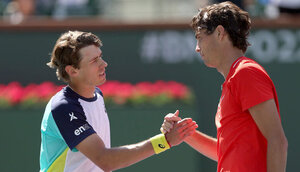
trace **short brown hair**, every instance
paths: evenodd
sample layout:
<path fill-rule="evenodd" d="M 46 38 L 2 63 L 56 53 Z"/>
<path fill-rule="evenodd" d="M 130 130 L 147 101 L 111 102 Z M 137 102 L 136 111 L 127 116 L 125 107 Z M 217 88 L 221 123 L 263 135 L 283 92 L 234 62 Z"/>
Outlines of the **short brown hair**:
<path fill-rule="evenodd" d="M 193 17 L 191 25 L 195 32 L 200 28 L 206 28 L 206 34 L 212 34 L 218 25 L 222 25 L 226 31 L 229 35 L 232 42 L 234 46 L 240 49 L 245 53 L 247 48 L 250 44 L 247 40 L 251 26 L 251 20 L 248 13 L 244 11 L 231 2 L 227 1 L 226 2 L 215 4 L 210 5 L 199 10 L 198 14 Z"/>
<path fill-rule="evenodd" d="M 66 65 L 71 65 L 76 68 L 80 68 L 79 64 L 81 60 L 81 58 L 78 53 L 80 49 L 90 45 L 94 45 L 98 47 L 102 47 L 102 43 L 100 39 L 95 35 L 91 33 L 78 31 L 69 31 L 64 33 L 63 33 L 56 42 L 51 55 L 51 59 L 49 63 L 47 63 L 48 66 L 52 68 L 56 68 L 56 72 L 58 79 L 67 82 L 69 81 L 69 76 L 65 70 Z"/>

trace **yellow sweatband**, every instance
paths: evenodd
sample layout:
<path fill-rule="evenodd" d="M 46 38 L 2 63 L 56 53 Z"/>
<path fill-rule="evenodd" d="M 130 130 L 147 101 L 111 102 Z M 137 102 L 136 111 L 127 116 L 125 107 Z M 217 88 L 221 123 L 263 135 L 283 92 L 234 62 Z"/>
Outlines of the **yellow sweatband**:
<path fill-rule="evenodd" d="M 156 154 L 158 154 L 170 148 L 170 146 L 166 139 L 164 134 L 160 134 L 155 136 L 151 138 L 150 139 L 151 143 Z"/>

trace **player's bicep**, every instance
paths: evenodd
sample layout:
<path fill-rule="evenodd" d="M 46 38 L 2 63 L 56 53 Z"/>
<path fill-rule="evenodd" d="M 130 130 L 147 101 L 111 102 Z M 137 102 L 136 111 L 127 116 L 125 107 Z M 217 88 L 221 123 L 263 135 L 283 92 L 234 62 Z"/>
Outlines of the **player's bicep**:
<path fill-rule="evenodd" d="M 250 108 L 249 107 L 249 111 L 256 124 L 264 136 L 267 140 L 272 139 L 276 139 L 277 137 L 284 136 L 284 132 L 281 123 L 279 116 L 274 99 L 271 99 L 254 106 Z"/>
<path fill-rule="evenodd" d="M 101 138 L 95 133 L 86 138 L 77 145 L 76 148 L 78 150 L 82 153 L 93 162 L 101 168 L 101 164 L 100 163 L 101 159 L 105 153 L 104 153 L 106 149 L 105 145 Z"/>

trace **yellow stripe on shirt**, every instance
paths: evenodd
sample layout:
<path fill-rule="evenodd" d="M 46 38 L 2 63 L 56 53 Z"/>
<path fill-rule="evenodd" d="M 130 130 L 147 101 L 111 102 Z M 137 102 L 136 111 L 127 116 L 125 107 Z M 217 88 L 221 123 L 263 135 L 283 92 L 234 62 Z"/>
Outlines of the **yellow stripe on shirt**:
<path fill-rule="evenodd" d="M 50 167 L 49 166 L 48 172 L 63 172 L 64 170 L 65 164 L 67 153 L 69 149 L 68 146 L 63 153 L 54 161 Z"/>

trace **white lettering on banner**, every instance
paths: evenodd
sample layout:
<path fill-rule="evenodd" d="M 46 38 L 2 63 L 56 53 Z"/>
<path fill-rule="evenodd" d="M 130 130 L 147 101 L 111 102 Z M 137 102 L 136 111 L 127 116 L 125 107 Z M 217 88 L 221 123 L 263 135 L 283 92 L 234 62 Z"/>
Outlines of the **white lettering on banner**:
<path fill-rule="evenodd" d="M 147 63 L 150 63 L 157 62 L 160 56 L 159 51 L 160 51 L 160 47 L 158 37 L 156 32 L 147 32 L 144 37 L 141 44 L 141 56 L 143 61 Z"/>
<path fill-rule="evenodd" d="M 300 47 L 298 46 L 295 52 L 295 58 L 299 63 L 300 61 Z M 295 37 L 298 41 L 297 45 L 299 45 L 300 43 L 300 31 L 299 29 L 296 33 L 296 36 Z"/>
<path fill-rule="evenodd" d="M 141 59 L 143 63 L 155 63 L 162 62 L 168 64 L 185 63 L 202 62 L 200 54 L 195 52 L 196 40 L 193 31 L 174 31 L 170 30 L 168 31 L 154 31 L 146 32 L 141 42 L 140 55 Z M 267 30 L 264 29 L 260 30 L 255 30 L 250 34 L 249 41 L 251 45 L 248 49 L 246 55 L 251 58 L 255 58 L 258 62 L 263 63 L 270 63 L 274 62 L 283 63 L 291 63 L 300 62 L 300 30 L 279 29 L 277 30 Z"/>
<path fill-rule="evenodd" d="M 258 30 L 250 34 L 249 41 L 252 45 L 248 49 L 247 54 L 251 54 L 250 57 L 256 58 L 259 62 L 264 63 L 269 63 L 275 61 L 281 63 L 291 63 L 300 62 L 300 30 L 296 31 L 285 29 L 275 30 L 277 31 L 265 30 Z"/>
<path fill-rule="evenodd" d="M 263 63 L 268 63 L 273 61 L 273 59 L 276 55 L 277 44 L 276 37 L 273 36 L 272 32 L 270 32 L 266 30 L 262 30 L 255 33 L 253 33 L 249 39 L 249 41 L 251 44 L 251 45 L 248 49 L 248 54 L 252 49 L 253 57 L 254 57 L 259 61 Z"/>
<path fill-rule="evenodd" d="M 195 52 L 196 40 L 192 31 L 181 32 L 175 31 L 170 31 L 158 32 L 152 31 L 154 32 L 147 32 L 144 37 L 142 41 L 140 53 L 141 58 L 144 63 L 151 63 L 162 62 L 170 64 L 179 63 L 183 62 L 190 63 L 196 60 L 201 62 L 200 54 Z"/>
<path fill-rule="evenodd" d="M 293 62 L 293 58 L 291 58 L 295 52 L 295 51 L 297 48 L 297 38 L 294 33 L 288 30 L 280 30 L 277 32 L 278 38 L 279 36 L 279 41 L 282 41 L 283 43 L 279 50 L 279 56 L 278 54 L 279 59 L 277 59 L 281 62 Z"/>

